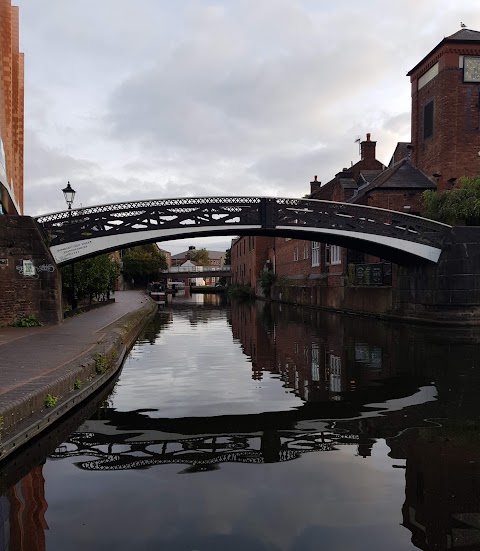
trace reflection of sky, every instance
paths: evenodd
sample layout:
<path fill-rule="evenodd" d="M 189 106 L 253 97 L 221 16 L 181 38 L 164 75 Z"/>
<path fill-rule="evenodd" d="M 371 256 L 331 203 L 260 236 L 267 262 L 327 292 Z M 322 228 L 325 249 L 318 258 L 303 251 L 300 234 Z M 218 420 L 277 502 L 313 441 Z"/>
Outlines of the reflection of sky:
<path fill-rule="evenodd" d="M 404 471 L 392 468 L 393 461 L 386 456 L 388 448 L 383 440 L 374 446 L 372 458 L 356 457 L 356 446 L 341 447 L 339 451 L 311 453 L 291 462 L 253 465 L 222 464 L 219 470 L 191 475 L 181 473 L 183 465 L 170 465 L 139 471 L 87 472 L 72 467 L 71 462 L 83 459 L 48 461 L 44 469 L 48 504 L 47 519 L 50 529 L 47 533 L 47 549 L 92 550 L 103 549 L 128 550 L 223 551 L 227 550 L 304 551 L 323 549 L 343 551 L 348 549 L 400 551 L 409 548 L 409 532 L 400 526 L 402 505 L 404 498 Z"/>
<path fill-rule="evenodd" d="M 210 319 L 207 323 L 190 324 L 190 320 L 175 314 L 173 323 L 161 333 L 153 345 L 139 344 L 135 346 L 126 362 L 113 399 L 113 407 L 119 410 L 128 411 L 144 408 L 158 409 L 158 412 L 150 412 L 149 416 L 166 417 L 210 416 L 216 415 L 249 414 L 290 409 L 301 405 L 302 401 L 293 395 L 291 391 L 282 387 L 281 381 L 265 371 L 263 380 L 252 380 L 252 362 L 242 351 L 240 343 L 234 341 L 226 317 Z"/>

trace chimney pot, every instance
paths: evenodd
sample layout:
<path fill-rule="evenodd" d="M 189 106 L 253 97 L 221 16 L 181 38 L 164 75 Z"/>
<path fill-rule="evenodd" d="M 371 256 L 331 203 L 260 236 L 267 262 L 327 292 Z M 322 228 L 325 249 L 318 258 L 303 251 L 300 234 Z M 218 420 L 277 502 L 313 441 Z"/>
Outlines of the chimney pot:
<path fill-rule="evenodd" d="M 370 141 L 371 134 L 369 133 L 367 133 L 366 136 L 367 141 Z"/>

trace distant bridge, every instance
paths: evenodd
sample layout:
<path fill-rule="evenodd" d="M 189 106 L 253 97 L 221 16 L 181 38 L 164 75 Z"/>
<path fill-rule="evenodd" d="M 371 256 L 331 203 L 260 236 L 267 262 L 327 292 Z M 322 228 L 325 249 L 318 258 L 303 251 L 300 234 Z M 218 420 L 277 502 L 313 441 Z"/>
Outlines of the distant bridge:
<path fill-rule="evenodd" d="M 171 267 L 167 270 L 163 270 L 161 273 L 168 278 L 181 277 L 179 278 L 186 277 L 190 278 L 195 277 L 231 277 L 231 266 L 224 265 L 226 266 L 195 266 L 187 267 L 179 266 Z"/>
<path fill-rule="evenodd" d="M 35 218 L 58 265 L 65 265 L 83 258 L 144 243 L 164 241 L 189 237 L 239 235 L 259 235 L 278 236 L 324 242 L 362 251 L 401 264 L 427 261 L 436 263 L 442 251 L 444 242 L 452 227 L 447 225 L 404 213 L 360 205 L 307 199 L 252 197 L 206 197 L 196 198 L 162 199 L 103 205 L 44 215 Z"/>

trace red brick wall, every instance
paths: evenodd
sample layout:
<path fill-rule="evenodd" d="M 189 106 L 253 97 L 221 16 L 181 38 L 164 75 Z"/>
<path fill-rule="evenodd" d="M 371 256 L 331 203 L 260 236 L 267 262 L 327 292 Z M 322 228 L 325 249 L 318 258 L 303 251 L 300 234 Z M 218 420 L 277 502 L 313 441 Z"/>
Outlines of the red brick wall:
<path fill-rule="evenodd" d="M 261 236 L 246 236 L 239 238 L 232 243 L 231 250 L 232 283 L 240 285 L 249 285 L 255 289 L 257 280 L 269 257 L 269 250 L 273 244 L 273 238 Z"/>
<path fill-rule="evenodd" d="M 412 161 L 429 176 L 439 173 L 438 186 L 441 191 L 448 188 L 447 179 L 465 176 L 475 176 L 480 174 L 480 129 L 480 114 L 478 110 L 478 84 L 463 83 L 463 69 L 459 68 L 459 55 L 480 55 L 480 44 L 473 42 L 467 45 L 455 44 L 445 44 L 411 74 L 412 92 L 412 143 L 414 147 Z M 434 121 L 432 137 L 423 139 L 423 119 L 424 107 L 430 100 L 434 100 Z M 438 61 L 440 73 L 418 91 L 418 79 Z"/>
<path fill-rule="evenodd" d="M 21 314 L 28 315 L 34 315 L 40 321 L 50 323 L 59 323 L 62 319 L 60 273 L 44 243 L 32 218 L 20 216 L 0 216 L 0 326 L 5 326 L 15 321 Z M 32 276 L 22 275 L 23 260 L 31 260 L 36 268 L 36 274 Z"/>
<path fill-rule="evenodd" d="M 398 211 L 410 214 L 420 214 L 422 210 L 422 190 L 405 192 L 400 190 L 383 190 L 380 188 L 371 192 L 365 197 L 367 206 L 369 206 L 381 208 Z M 406 206 L 411 208 L 404 209 L 405 205 Z"/>
<path fill-rule="evenodd" d="M 275 238 L 275 247 L 276 273 L 278 277 L 289 277 L 296 276 L 299 278 L 306 278 L 311 274 L 321 274 L 324 267 L 324 255 L 320 249 L 320 266 L 316 267 L 312 267 L 312 262 L 311 257 L 312 253 L 311 246 L 311 241 L 292 239 L 288 240 L 284 238 Z M 295 260 L 295 248 L 298 252 L 298 260 Z M 305 247 L 306 253 L 307 258 L 305 258 Z"/>
<path fill-rule="evenodd" d="M 24 143 L 24 61 L 23 54 L 19 52 L 19 18 L 18 7 L 11 7 L 11 0 L 0 0 L 0 70 L 2 74 L 0 81 L 0 136 L 4 144 L 7 178 L 8 182 L 2 182 L 8 185 L 13 181 L 13 193 L 22 213 L 23 211 L 23 165 Z M 4 205 L 10 214 L 16 214 L 3 195 Z"/>

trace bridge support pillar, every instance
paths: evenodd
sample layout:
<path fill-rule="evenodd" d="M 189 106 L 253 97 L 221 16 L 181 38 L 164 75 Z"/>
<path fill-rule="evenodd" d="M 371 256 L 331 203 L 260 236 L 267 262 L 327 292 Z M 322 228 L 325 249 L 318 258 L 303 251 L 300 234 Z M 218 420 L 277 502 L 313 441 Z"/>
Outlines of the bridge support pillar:
<path fill-rule="evenodd" d="M 480 227 L 457 226 L 452 228 L 451 234 L 446 239 L 444 248 L 437 265 L 421 265 L 413 267 L 399 267 L 393 291 L 393 307 L 394 313 L 408 317 L 425 318 L 432 321 L 480 322 Z"/>
<path fill-rule="evenodd" d="M 61 286 L 60 273 L 32 218 L 25 216 L 0 216 L 0 326 L 6 326 L 16 321 L 23 315 L 33 315 L 40 321 L 44 323 L 60 323 L 62 319 Z"/>

